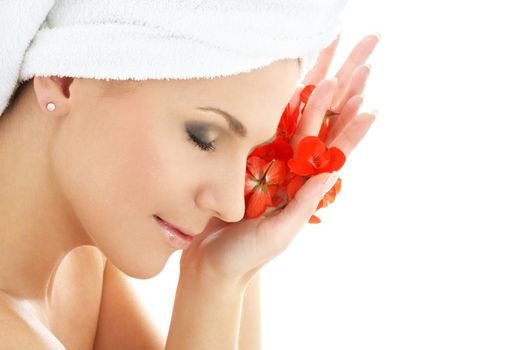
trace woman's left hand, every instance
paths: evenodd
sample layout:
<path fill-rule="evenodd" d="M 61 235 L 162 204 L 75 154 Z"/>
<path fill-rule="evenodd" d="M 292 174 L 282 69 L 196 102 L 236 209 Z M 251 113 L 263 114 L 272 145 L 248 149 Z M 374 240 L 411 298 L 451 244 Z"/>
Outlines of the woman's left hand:
<path fill-rule="evenodd" d="M 234 280 L 246 285 L 262 266 L 286 249 L 303 226 L 314 212 L 318 203 L 325 193 L 320 193 L 320 188 L 328 173 L 312 176 L 296 194 L 294 199 L 281 209 L 269 208 L 265 214 L 272 213 L 253 219 L 244 219 L 235 223 L 225 223 L 214 216 L 203 233 L 195 237 L 191 245 L 182 252 L 180 263 L 181 273 L 186 273 L 210 276 L 214 279 L 225 279 Z M 291 104 L 296 103 L 302 88 L 308 84 L 317 85 L 311 95 L 299 122 L 296 133 L 297 138 L 291 141 L 294 150 L 301 137 L 313 135 L 317 136 L 325 116 L 325 112 L 330 109 L 336 113 L 336 120 L 330 125 L 325 143 L 329 147 L 339 147 L 347 158 L 350 153 L 367 132 L 376 117 L 371 113 L 356 114 L 362 102 L 360 94 L 363 90 L 370 69 L 363 65 L 379 40 L 376 36 L 370 35 L 362 39 L 352 51 L 336 75 L 338 81 L 336 87 L 331 80 L 324 80 L 338 42 L 339 37 L 329 46 L 320 52 L 317 62 L 307 75 L 292 97 Z"/>

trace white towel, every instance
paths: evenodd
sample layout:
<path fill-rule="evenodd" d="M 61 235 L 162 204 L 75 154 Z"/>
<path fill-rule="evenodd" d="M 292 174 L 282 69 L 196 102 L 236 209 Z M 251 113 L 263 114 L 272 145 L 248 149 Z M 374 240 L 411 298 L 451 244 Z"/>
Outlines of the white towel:
<path fill-rule="evenodd" d="M 102 79 L 175 79 L 212 78 L 247 72 L 286 58 L 300 58 L 302 78 L 314 64 L 319 51 L 330 44 L 341 31 L 341 15 L 348 0 L 164 0 L 160 1 L 138 0 L 0 0 L 0 114 L 4 111 L 13 92 L 20 83 L 36 76 L 63 76 Z"/>

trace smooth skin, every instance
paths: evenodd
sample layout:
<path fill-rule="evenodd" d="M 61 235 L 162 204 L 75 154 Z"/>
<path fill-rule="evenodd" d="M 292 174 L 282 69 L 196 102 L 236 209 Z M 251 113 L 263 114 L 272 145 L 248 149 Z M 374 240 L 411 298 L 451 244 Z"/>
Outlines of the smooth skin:
<path fill-rule="evenodd" d="M 74 248 L 85 245 L 95 246 L 107 257 L 95 349 L 111 349 L 111 334 L 122 348 L 162 348 L 158 333 L 143 317 L 146 313 L 132 295 L 124 277 L 148 278 L 160 272 L 173 249 L 164 241 L 150 215 L 156 214 L 187 230 L 202 232 L 199 223 L 206 223 L 205 229 L 181 257 L 181 273 L 166 349 L 200 349 L 213 344 L 216 349 L 233 349 L 238 337 L 245 342 L 258 337 L 243 337 L 238 331 L 252 329 L 247 323 L 253 319 L 247 313 L 240 319 L 244 292 L 258 291 L 247 287 L 262 266 L 285 248 L 312 213 L 320 197 L 318 188 L 323 176 L 312 178 L 298 193 L 298 203 L 269 218 L 239 221 L 243 215 L 242 194 L 246 156 L 255 147 L 272 136 L 289 96 L 297 97 L 297 66 L 295 60 L 284 60 L 247 74 L 204 81 L 149 81 L 137 85 L 108 86 L 96 80 L 36 77 L 29 89 L 24 90 L 14 107 L 0 118 L 0 171 L 3 182 L 0 186 L 1 210 L 5 214 L 0 220 L 1 256 L 0 286 L 3 301 L 0 305 L 0 318 L 15 328 L 0 335 L 21 336 L 28 346 L 38 343 L 40 348 L 60 348 L 54 339 L 44 335 L 45 318 L 54 319 L 49 297 L 54 294 L 54 273 L 66 255 Z M 340 70 L 336 101 L 342 100 L 340 132 L 333 132 L 334 143 L 348 154 L 365 134 L 375 117 L 371 113 L 355 116 L 357 101 L 347 91 L 361 91 L 359 60 L 367 57 L 354 52 Z M 185 123 L 198 121 L 216 124 L 220 117 L 200 114 L 196 118 L 192 108 L 203 102 L 218 105 L 238 116 L 247 127 L 248 137 L 241 140 L 228 133 L 224 124 L 206 131 L 210 139 L 215 139 L 218 152 L 211 156 L 191 145 L 181 130 Z M 324 65 L 321 58 L 303 83 L 321 82 L 309 101 L 315 112 L 330 105 L 332 82 L 322 82 Z M 215 169 L 215 176 L 186 167 L 187 172 L 181 172 L 181 163 Z M 360 52 L 372 51 L 377 39 L 373 36 L 362 40 Z M 30 313 L 20 308 L 21 300 L 30 300 L 40 312 Z M 321 122 L 320 113 L 311 112 L 302 119 Z M 50 100 L 58 105 L 52 114 L 44 108 Z M 256 255 L 238 254 L 248 247 Z M 305 121 L 306 134 L 316 134 Z M 123 310 L 130 310 L 119 318 L 114 316 Z M 242 307 L 246 310 L 259 311 L 258 307 Z M 240 343 L 240 349 L 256 347 Z M 215 310 L 212 318 L 206 318 L 211 309 Z M 231 239 L 237 235 L 241 242 Z M 269 232 L 276 229 L 274 238 Z"/>

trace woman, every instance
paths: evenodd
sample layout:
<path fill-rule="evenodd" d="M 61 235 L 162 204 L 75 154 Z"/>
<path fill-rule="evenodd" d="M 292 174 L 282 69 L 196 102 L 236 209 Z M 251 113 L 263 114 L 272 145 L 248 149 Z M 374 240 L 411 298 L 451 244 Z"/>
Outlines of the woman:
<path fill-rule="evenodd" d="M 262 267 L 286 248 L 310 217 L 325 192 L 334 185 L 335 177 L 322 189 L 329 174 L 320 174 L 309 179 L 287 206 L 268 216 L 249 220 L 243 219 L 245 206 L 243 194 L 247 155 L 256 147 L 272 139 L 283 110 L 289 101 L 297 101 L 302 87 L 296 84 L 303 74 L 299 57 L 274 60 L 268 64 L 234 74 L 216 75 L 209 79 L 99 79 L 59 72 L 47 75 L 31 71 L 31 61 L 38 51 L 28 51 L 21 72 L 22 81 L 0 118 L 0 310 L 2 347 L 13 349 L 236 349 L 258 349 L 257 303 L 257 274 Z M 328 136 L 327 145 L 339 147 L 347 156 L 365 134 L 374 120 L 374 114 L 356 115 L 362 101 L 360 96 L 370 69 L 364 63 L 379 39 L 372 34 L 363 39 L 349 56 L 334 79 L 324 79 L 338 42 L 338 38 L 323 50 L 301 84 L 316 84 L 299 124 L 295 148 L 301 136 L 317 135 L 325 112 L 330 109 L 339 115 Z M 124 277 L 151 278 L 161 271 L 170 255 L 177 249 L 183 249 L 180 262 L 181 270 L 168 338 L 164 339 L 148 320 L 148 315 L 133 297 Z M 50 23 L 64 13 L 64 8 L 75 2 L 65 2 L 54 7 L 47 17 Z M 167 227 L 174 227 L 192 237 L 188 237 Z M 38 47 L 44 37 L 31 42 Z M 91 68 L 102 71 L 102 63 Z M 57 47 L 55 54 L 59 57 L 62 49 Z"/>

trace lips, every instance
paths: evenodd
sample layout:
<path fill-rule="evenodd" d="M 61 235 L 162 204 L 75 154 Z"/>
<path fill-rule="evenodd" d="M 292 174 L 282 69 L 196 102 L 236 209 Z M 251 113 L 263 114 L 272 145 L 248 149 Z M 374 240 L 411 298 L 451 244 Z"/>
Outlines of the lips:
<path fill-rule="evenodd" d="M 190 239 L 192 238 L 192 235 L 185 232 L 169 223 L 164 220 L 156 215 L 153 216 L 157 219 L 155 220 L 159 221 L 162 224 L 168 228 L 173 231 L 176 231 L 186 237 Z"/>

